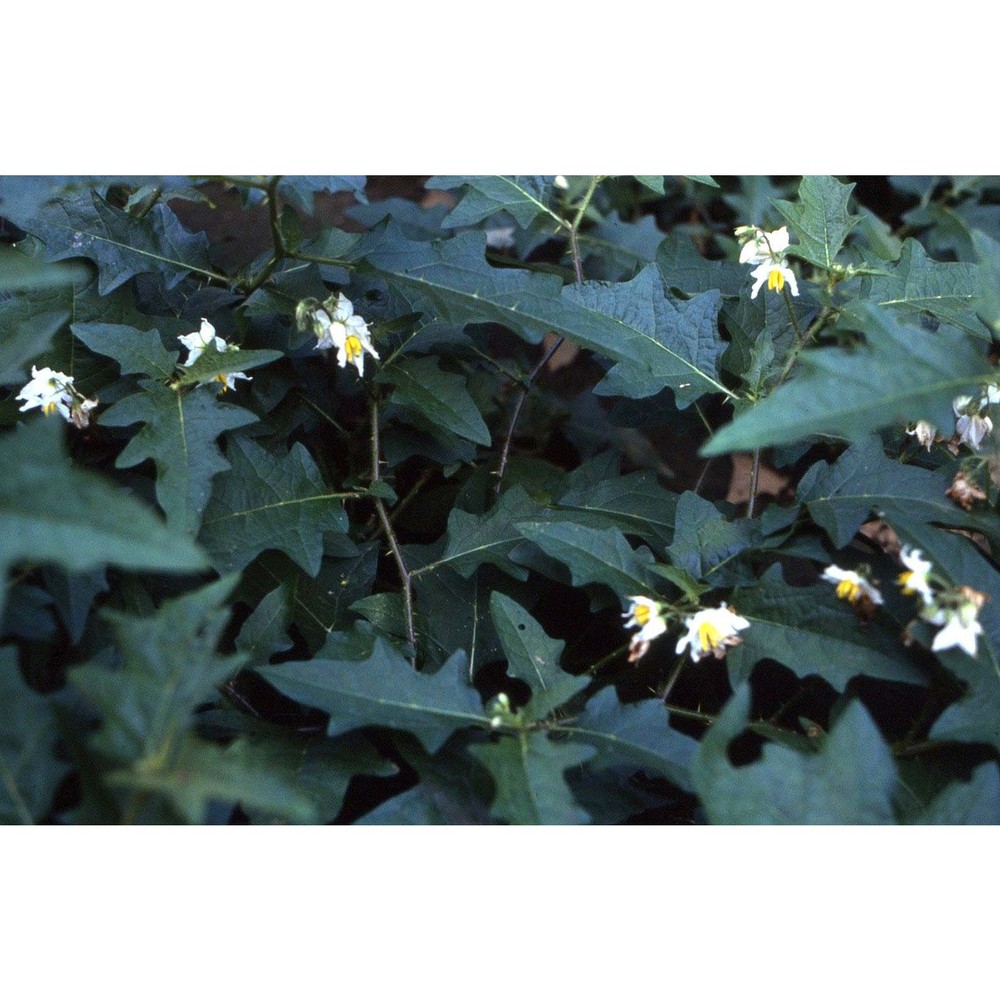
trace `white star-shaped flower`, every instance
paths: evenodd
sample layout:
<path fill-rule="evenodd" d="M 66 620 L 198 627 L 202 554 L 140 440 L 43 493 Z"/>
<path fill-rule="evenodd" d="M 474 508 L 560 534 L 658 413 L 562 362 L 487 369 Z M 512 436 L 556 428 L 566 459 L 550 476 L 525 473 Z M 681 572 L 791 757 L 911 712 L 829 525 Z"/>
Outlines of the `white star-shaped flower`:
<path fill-rule="evenodd" d="M 688 631 L 677 643 L 676 651 L 679 655 L 689 648 L 692 660 L 696 662 L 710 655 L 718 659 L 723 658 L 728 647 L 735 646 L 742 642 L 737 633 L 750 626 L 750 622 L 736 613 L 723 602 L 718 608 L 703 609 L 685 619 L 684 624 Z"/>
<path fill-rule="evenodd" d="M 71 420 L 71 409 L 74 397 L 70 390 L 74 381 L 72 377 L 45 367 L 39 369 L 32 365 L 32 377 L 15 398 L 25 403 L 20 408 L 20 413 L 36 407 L 41 408 L 46 415 L 57 412 L 67 420 Z"/>
<path fill-rule="evenodd" d="M 213 342 L 217 351 L 224 352 L 227 347 L 227 343 L 223 338 L 216 336 L 214 326 L 206 319 L 202 317 L 200 329 L 190 334 L 178 336 L 179 341 L 190 351 L 186 360 L 182 363 L 182 367 L 190 367 Z"/>
<path fill-rule="evenodd" d="M 662 614 L 662 606 L 659 602 L 640 596 L 629 597 L 630 603 L 629 609 L 621 616 L 627 620 L 623 623 L 626 628 L 634 628 L 638 630 L 631 640 L 629 662 L 635 662 L 647 652 L 651 640 L 663 634 L 668 628 L 667 623 Z"/>
<path fill-rule="evenodd" d="M 925 606 L 934 602 L 934 594 L 927 576 L 932 568 L 932 563 L 922 557 L 922 550 L 904 546 L 900 553 L 900 558 L 907 570 L 898 575 L 897 580 L 905 595 L 920 594 Z"/>
<path fill-rule="evenodd" d="M 856 604 L 865 599 L 875 605 L 883 605 L 883 599 L 878 589 L 862 576 L 855 571 L 841 569 L 838 565 L 831 565 L 826 568 L 821 576 L 823 580 L 837 584 L 836 597 L 847 601 L 852 604 Z"/>
<path fill-rule="evenodd" d="M 787 280 L 792 296 L 799 296 L 795 275 L 789 266 L 782 261 L 774 260 L 767 260 L 759 264 L 750 274 L 755 280 L 751 294 L 751 299 L 755 299 L 765 281 L 769 290 L 781 292 Z"/>
<path fill-rule="evenodd" d="M 978 610 L 975 606 L 967 605 L 957 610 L 950 609 L 944 615 L 944 627 L 936 634 L 931 647 L 933 651 L 937 652 L 956 647 L 961 649 L 969 655 L 975 657 L 977 653 L 977 638 L 984 632 L 976 617 Z"/>

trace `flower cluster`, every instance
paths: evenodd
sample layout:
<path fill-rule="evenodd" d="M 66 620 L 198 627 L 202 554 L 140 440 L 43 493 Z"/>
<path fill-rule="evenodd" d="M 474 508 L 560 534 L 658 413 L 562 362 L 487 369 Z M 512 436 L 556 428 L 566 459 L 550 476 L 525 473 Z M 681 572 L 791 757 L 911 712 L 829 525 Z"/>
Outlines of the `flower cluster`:
<path fill-rule="evenodd" d="M 766 280 L 768 290 L 782 292 L 787 281 L 792 296 L 798 296 L 798 290 L 795 275 L 786 262 L 786 253 L 789 243 L 787 226 L 767 233 L 756 226 L 740 226 L 734 232 L 741 244 L 740 263 L 755 265 L 751 275 L 755 279 L 750 298 L 755 298 Z"/>
<path fill-rule="evenodd" d="M 923 558 L 921 550 L 904 546 L 900 554 L 901 563 L 907 568 L 896 578 L 904 595 L 919 595 L 921 603 L 919 616 L 930 624 L 941 627 L 934 638 L 930 649 L 936 652 L 956 647 L 975 657 L 977 651 L 977 638 L 983 631 L 978 619 L 979 610 L 985 602 L 987 596 L 969 587 L 948 587 L 933 576 L 933 563 Z"/>
<path fill-rule="evenodd" d="M 974 451 L 980 451 L 983 439 L 993 431 L 993 422 L 989 415 L 990 407 L 1000 403 L 1000 389 L 993 384 L 984 387 L 978 398 L 967 395 L 958 396 L 953 401 L 953 408 L 956 418 L 956 434 L 960 442 L 966 443 Z"/>
<path fill-rule="evenodd" d="M 692 660 L 696 662 L 707 656 L 713 656 L 718 659 L 724 658 L 727 649 L 742 642 L 736 633 L 750 626 L 749 622 L 735 613 L 733 609 L 723 603 L 717 608 L 703 609 L 685 618 L 683 624 L 687 631 L 676 644 L 676 653 L 682 654 L 689 649 Z M 634 628 L 638 630 L 632 638 L 630 646 L 629 662 L 635 662 L 645 655 L 652 640 L 666 632 L 669 626 L 664 613 L 664 606 L 655 600 L 640 596 L 629 597 L 631 604 L 624 616 L 626 628 Z"/>
<path fill-rule="evenodd" d="M 80 429 L 89 425 L 90 413 L 98 404 L 98 399 L 87 399 L 75 388 L 73 377 L 47 367 L 39 368 L 32 366 L 32 377 L 15 398 L 25 404 L 20 407 L 20 413 L 38 407 L 47 415 L 57 412 L 65 419 Z"/>
<path fill-rule="evenodd" d="M 312 331 L 318 340 L 315 349 L 322 350 L 337 348 L 338 365 L 343 368 L 349 363 L 357 368 L 359 375 L 363 375 L 365 351 L 378 361 L 379 355 L 372 344 L 366 320 L 354 313 L 353 303 L 341 293 L 329 297 L 321 304 L 313 299 L 306 299 L 299 303 L 296 314 L 299 329 Z"/>
<path fill-rule="evenodd" d="M 228 344 L 224 338 L 217 336 L 213 325 L 206 319 L 202 317 L 200 329 L 189 334 L 177 336 L 179 340 L 189 351 L 187 359 L 182 363 L 182 367 L 189 367 L 195 363 L 209 347 L 220 353 L 230 353 L 240 351 L 238 346 Z M 235 388 L 236 379 L 251 380 L 251 377 L 242 372 L 232 372 L 217 375 L 210 379 L 199 382 L 199 385 L 210 385 L 214 382 L 221 383 L 221 393 Z"/>

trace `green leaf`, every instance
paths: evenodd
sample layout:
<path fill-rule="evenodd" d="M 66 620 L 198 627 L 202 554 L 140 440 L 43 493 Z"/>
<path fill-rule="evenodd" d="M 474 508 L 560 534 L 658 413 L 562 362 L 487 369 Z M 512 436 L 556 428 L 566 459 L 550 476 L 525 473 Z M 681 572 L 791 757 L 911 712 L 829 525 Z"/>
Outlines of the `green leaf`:
<path fill-rule="evenodd" d="M 555 216 L 549 206 L 553 192 L 552 178 L 540 176 L 446 176 L 431 178 L 424 187 L 431 190 L 451 190 L 462 187 L 466 190 L 458 206 L 441 222 L 444 227 L 458 228 L 473 225 L 501 211 L 510 214 L 521 228 L 527 228 L 539 214 Z"/>
<path fill-rule="evenodd" d="M 615 528 L 595 529 L 572 523 L 528 523 L 520 523 L 517 528 L 522 536 L 540 547 L 546 554 L 569 568 L 574 586 L 601 583 L 609 587 L 619 596 L 651 593 L 655 588 L 655 579 L 650 570 L 655 558 L 645 546 L 634 551 L 621 532 Z"/>
<path fill-rule="evenodd" d="M 123 375 L 139 373 L 161 381 L 172 376 L 178 364 L 178 355 L 167 350 L 158 329 L 139 330 L 124 324 L 91 323 L 72 323 L 71 330 L 91 351 L 114 359 L 119 365 Z"/>
<path fill-rule="evenodd" d="M 467 579 L 483 563 L 493 563 L 515 578 L 522 580 L 527 579 L 527 570 L 508 559 L 509 552 L 524 540 L 517 527 L 518 522 L 529 519 L 537 520 L 546 510 L 529 497 L 521 485 L 515 485 L 502 495 L 494 508 L 482 515 L 468 513 L 456 507 L 449 513 L 445 548 L 440 558 L 415 569 L 413 574 L 418 576 L 433 572 L 446 565 Z"/>
<path fill-rule="evenodd" d="M 739 296 L 752 286 L 749 270 L 744 266 L 733 262 L 709 260 L 701 255 L 688 235 L 674 231 L 663 240 L 657 252 L 656 263 L 667 289 L 675 289 L 688 295 L 715 290 L 719 290 L 723 296 Z"/>
<path fill-rule="evenodd" d="M 781 200 L 774 201 L 774 205 L 791 227 L 800 241 L 790 246 L 790 252 L 828 271 L 832 269 L 836 257 L 846 238 L 859 219 L 848 214 L 848 204 L 855 184 L 844 185 L 831 176 L 807 176 L 802 179 L 798 191 L 799 204 Z"/>
<path fill-rule="evenodd" d="M 129 442 L 116 461 L 116 468 L 127 468 L 151 458 L 157 470 L 156 495 L 171 527 L 192 535 L 196 534 L 209 499 L 212 477 L 230 467 L 221 455 L 215 441 L 223 433 L 255 422 L 258 418 L 250 411 L 218 401 L 211 388 L 195 388 L 185 392 L 171 389 L 151 380 L 139 382 L 141 391 L 118 402 L 101 415 L 101 423 L 107 426 L 123 427 L 142 421 L 145 425 Z"/>
<path fill-rule="evenodd" d="M 314 211 L 314 201 L 316 193 L 327 193 L 352 192 L 359 201 L 365 202 L 364 191 L 366 184 L 366 176 L 348 176 L 292 175 L 282 177 L 278 184 L 278 191 L 282 197 L 294 205 L 305 215 L 312 215 Z"/>
<path fill-rule="evenodd" d="M 109 777 L 110 784 L 163 795 L 191 825 L 204 823 L 209 806 L 214 802 L 242 805 L 245 809 L 258 810 L 299 823 L 316 822 L 316 811 L 312 801 L 279 771 L 275 769 L 269 748 L 258 748 L 241 738 L 225 748 L 186 735 L 168 761 L 112 773 Z"/>
<path fill-rule="evenodd" d="M 8 384 L 28 380 L 28 363 L 49 349 L 52 339 L 71 316 L 68 312 L 60 311 L 44 312 L 21 319 L 8 308 L 11 303 L 0 303 L 0 384 Z"/>
<path fill-rule="evenodd" d="M 94 191 L 89 198 L 55 202 L 35 217 L 17 223 L 46 244 L 47 259 L 56 261 L 74 257 L 87 257 L 99 266 L 99 292 L 105 296 L 137 274 L 154 273 L 163 279 L 167 288 L 171 288 L 191 272 L 214 277 L 208 258 L 208 240 L 204 233 L 191 233 L 184 229 L 168 205 L 158 202 L 142 220 L 113 207 Z"/>
<path fill-rule="evenodd" d="M 594 755 L 593 748 L 573 743 L 556 743 L 540 730 L 499 737 L 496 742 L 471 746 L 469 750 L 489 771 L 496 785 L 496 792 L 491 809 L 491 814 L 512 824 L 527 825 L 549 824 L 556 825 L 589 823 L 590 817 L 576 802 L 564 778 L 565 770 L 579 765 Z"/>
<path fill-rule="evenodd" d="M 274 654 L 286 651 L 294 645 L 288 634 L 290 619 L 289 609 L 291 586 L 287 580 L 274 590 L 266 594 L 244 623 L 235 641 L 236 649 L 247 657 L 247 665 L 266 664 Z"/>
<path fill-rule="evenodd" d="M 560 728 L 577 740 L 592 744 L 599 752 L 592 765 L 596 767 L 610 767 L 626 764 L 655 775 L 661 775 L 688 792 L 692 788 L 690 770 L 698 749 L 698 742 L 672 728 L 663 702 L 657 699 L 648 699 L 632 704 L 621 704 L 612 687 L 606 687 L 590 698 L 584 710 L 576 720 Z"/>
<path fill-rule="evenodd" d="M 706 300 L 689 307 L 666 297 L 652 265 L 632 280 L 630 287 L 595 283 L 564 287 L 557 277 L 510 268 L 494 269 L 484 259 L 485 239 L 482 234 L 468 233 L 434 244 L 406 240 L 391 224 L 384 231 L 373 233 L 358 252 L 366 259 L 368 267 L 383 275 L 390 284 L 419 294 L 434 308 L 437 318 L 456 324 L 495 322 L 509 327 L 531 343 L 537 343 L 551 330 L 580 346 L 620 361 L 638 357 L 633 371 L 647 383 L 652 363 L 657 373 L 684 372 L 673 381 L 691 383 L 680 392 L 685 404 L 706 391 L 730 392 L 715 379 L 713 371 L 698 368 L 714 353 L 705 315 L 713 306 Z M 725 346 L 715 330 L 714 337 L 720 355 Z"/>
<path fill-rule="evenodd" d="M 213 341 L 202 353 L 192 365 L 180 368 L 175 381 L 176 386 L 183 387 L 218 380 L 218 376 L 250 370 L 270 363 L 284 356 L 281 351 L 269 350 L 244 350 L 231 348 L 225 351 L 218 351 Z"/>
<path fill-rule="evenodd" d="M 55 757 L 55 750 L 60 734 L 55 714 L 48 700 L 24 684 L 18 667 L 15 647 L 0 647 L 0 824 L 31 824 L 43 818 L 50 809 L 53 795 L 70 768 Z"/>
<path fill-rule="evenodd" d="M 693 767 L 694 785 L 711 824 L 893 824 L 892 798 L 898 781 L 890 750 L 860 701 L 852 701 L 837 719 L 819 752 L 805 754 L 777 744 L 765 744 L 761 760 L 743 767 L 733 767 L 727 756 L 727 745 L 746 727 L 750 702 L 750 690 L 745 684 L 738 689 L 703 739 Z"/>
<path fill-rule="evenodd" d="M 905 318 L 917 318 L 924 312 L 981 337 L 988 337 L 989 332 L 973 311 L 979 291 L 979 266 L 971 263 L 941 262 L 931 260 L 917 239 L 909 238 L 904 241 L 898 262 L 891 265 L 880 262 L 880 270 L 889 271 L 888 275 L 861 278 L 860 294 L 871 302 L 892 310 Z"/>
<path fill-rule="evenodd" d="M 954 825 L 995 825 L 1000 823 L 1000 773 L 994 761 L 980 765 L 974 772 L 969 782 L 952 782 L 912 821 L 921 824 Z"/>
<path fill-rule="evenodd" d="M 616 527 L 626 534 L 638 535 L 646 542 L 655 546 L 666 546 L 673 536 L 678 496 L 660 486 L 654 473 L 639 471 L 625 475 L 602 479 L 595 483 L 570 489 L 558 498 L 557 505 L 559 510 L 572 512 L 574 521 L 596 528 Z"/>
<path fill-rule="evenodd" d="M 391 382 L 395 388 L 390 402 L 414 410 L 433 425 L 480 445 L 490 446 L 491 435 L 474 401 L 467 391 L 465 377 L 439 370 L 437 357 L 403 357 L 381 371 L 377 377 L 378 382 Z"/>
<path fill-rule="evenodd" d="M 614 210 L 594 227 L 577 237 L 583 257 L 585 271 L 590 278 L 601 280 L 618 281 L 630 279 L 644 266 L 653 262 L 664 237 L 653 215 L 644 215 L 634 222 L 625 222 L 620 217 L 618 211 Z"/>
<path fill-rule="evenodd" d="M 688 179 L 704 185 L 710 187 L 718 189 L 719 185 L 710 175 L 681 175 Z"/>
<path fill-rule="evenodd" d="M 925 523 L 937 523 L 979 531 L 996 540 L 1000 540 L 1000 531 L 995 516 L 967 513 L 945 496 L 951 480 L 939 471 L 901 464 L 886 457 L 878 437 L 870 437 L 851 446 L 832 464 L 819 462 L 809 468 L 800 481 L 797 492 L 798 499 L 804 502 L 814 522 L 825 531 L 838 549 L 846 546 L 862 524 L 874 515 L 891 517 L 896 514 Z"/>
<path fill-rule="evenodd" d="M 490 612 L 507 660 L 509 674 L 526 682 L 532 691 L 532 698 L 524 710 L 531 721 L 543 719 L 588 685 L 590 678 L 573 676 L 560 669 L 559 662 L 566 643 L 548 636 L 537 622 L 517 602 L 497 591 L 490 597 Z"/>
<path fill-rule="evenodd" d="M 738 613 L 752 624 L 740 633 L 742 644 L 730 649 L 726 658 L 731 680 L 735 686 L 749 677 L 752 668 L 760 659 L 771 658 L 787 666 L 798 676 L 817 675 L 842 692 L 851 678 L 860 675 L 919 685 L 928 683 L 927 675 L 908 654 L 898 637 L 879 622 L 868 628 L 862 628 L 854 611 L 847 603 L 836 599 L 833 587 L 827 584 L 805 587 L 790 587 L 783 579 L 781 565 L 774 565 L 755 585 L 734 591 L 731 600 Z"/>
<path fill-rule="evenodd" d="M 594 390 L 600 395 L 619 395 L 637 399 L 654 395 L 665 387 L 673 389 L 678 407 L 683 408 L 708 391 L 733 395 L 718 380 L 718 362 L 727 347 L 719 335 L 718 324 L 721 296 L 717 291 L 709 291 L 686 300 L 675 298 L 666 292 L 657 267 L 649 264 L 631 281 L 618 284 L 591 282 L 565 290 L 564 296 L 589 311 L 609 317 L 621 324 L 616 349 L 627 357 L 615 365 Z"/>
<path fill-rule="evenodd" d="M 139 774 L 173 768 L 182 749 L 180 735 L 190 726 L 194 709 L 214 695 L 216 686 L 233 676 L 246 660 L 243 655 L 220 657 L 215 651 L 231 613 L 224 604 L 236 580 L 230 576 L 165 603 L 153 616 L 143 618 L 105 611 L 113 626 L 124 662 L 122 669 L 114 672 L 92 663 L 70 670 L 70 680 L 103 714 L 104 726 L 94 740 L 94 747 L 111 757 L 137 765 Z"/>
<path fill-rule="evenodd" d="M 189 539 L 165 527 L 151 509 L 94 474 L 71 467 L 61 442 L 61 422 L 44 417 L 33 420 L 0 438 L 0 465 L 8 471 L 0 484 L 0 580 L 11 565 L 20 560 L 56 563 L 70 572 L 84 572 L 109 563 L 131 569 L 188 572 L 206 568 L 204 556 Z"/>
<path fill-rule="evenodd" d="M 945 327 L 935 333 L 899 323 L 889 312 L 859 301 L 843 311 L 854 327 L 866 333 L 867 343 L 851 349 L 827 348 L 807 350 L 800 355 L 798 375 L 716 433 L 700 453 L 706 456 L 794 442 L 815 434 L 832 434 L 858 441 L 879 428 L 924 419 L 945 428 L 953 418 L 951 403 L 957 393 L 986 379 L 992 370 L 981 350 L 966 335 Z"/>
<path fill-rule="evenodd" d="M 319 572 L 323 551 L 323 532 L 347 533 L 348 523 L 342 501 L 344 493 L 331 492 L 324 482 L 314 461 L 304 446 L 296 441 L 285 456 L 273 455 L 249 439 L 233 436 L 226 452 L 232 468 L 215 481 L 210 502 L 205 510 L 200 540 L 210 554 L 217 569 L 223 573 L 241 570 L 263 551 L 273 549 L 281 550 L 313 577 Z"/>
<path fill-rule="evenodd" d="M 325 659 L 320 657 L 307 661 L 294 661 L 256 668 L 256 672 L 285 695 L 303 704 L 320 709 L 330 715 L 328 734 L 333 736 L 366 726 L 379 726 L 412 732 L 429 752 L 437 751 L 454 731 L 469 726 L 488 727 L 490 720 L 483 710 L 479 695 L 468 683 L 466 653 L 458 650 L 433 676 L 416 672 L 402 656 L 380 638 L 376 638 L 371 655 L 363 660 Z"/>
<path fill-rule="evenodd" d="M 666 549 L 672 563 L 686 571 L 696 580 L 705 580 L 752 544 L 759 528 L 759 522 L 750 520 L 727 520 L 714 504 L 689 491 L 680 496 L 676 509 L 676 532 L 672 544 Z"/>

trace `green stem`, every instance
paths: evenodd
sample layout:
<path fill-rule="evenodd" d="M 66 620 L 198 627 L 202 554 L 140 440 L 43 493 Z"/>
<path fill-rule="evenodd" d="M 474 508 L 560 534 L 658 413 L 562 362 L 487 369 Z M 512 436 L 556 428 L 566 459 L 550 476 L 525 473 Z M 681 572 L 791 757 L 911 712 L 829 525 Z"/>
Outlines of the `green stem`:
<path fill-rule="evenodd" d="M 287 251 L 281 225 L 280 215 L 281 211 L 277 188 L 282 176 L 278 175 L 271 178 L 266 187 L 270 226 L 272 235 L 273 249 L 272 255 L 256 277 L 245 289 L 245 294 L 249 295 L 263 285 L 274 271 L 276 267 L 286 255 Z"/>
<path fill-rule="evenodd" d="M 784 366 L 774 386 L 775 389 L 784 382 L 801 352 L 825 324 L 831 314 L 831 310 L 825 306 L 818 317 L 810 326 L 805 333 L 799 336 L 797 342 L 789 352 Z M 796 323 L 796 333 L 799 329 Z"/>
<path fill-rule="evenodd" d="M 686 653 L 679 658 L 662 691 L 657 693 L 657 697 L 666 703 L 666 701 L 680 675 L 687 658 Z"/>
<path fill-rule="evenodd" d="M 608 664 L 622 657 L 628 650 L 631 644 L 630 642 L 626 642 L 610 653 L 601 658 L 585 670 L 585 673 L 595 675 L 601 669 Z"/>
<path fill-rule="evenodd" d="M 803 338 L 803 334 L 799 323 L 794 311 L 790 293 L 787 285 L 782 287 L 782 294 L 791 323 L 796 334 L 797 341 L 801 342 Z"/>
<path fill-rule="evenodd" d="M 402 586 L 408 641 L 412 650 L 411 664 L 416 666 L 416 637 L 415 633 L 411 575 L 407 568 L 403 555 L 386 508 L 382 500 L 376 497 L 374 501 L 377 513 L 397 566 Z M 373 395 L 371 407 L 372 430 L 371 435 L 371 459 L 372 463 L 371 478 L 373 484 L 380 481 L 379 432 L 378 425 L 379 417 L 377 400 Z"/>
<path fill-rule="evenodd" d="M 561 336 L 556 339 L 530 373 L 520 389 L 508 427 L 502 448 L 496 474 L 495 493 L 500 494 L 504 474 L 509 458 L 510 450 L 519 416 L 525 400 L 536 378 L 563 344 L 565 338 Z M 587 190 L 569 227 L 569 247 L 573 262 L 576 286 L 582 285 L 584 279 L 582 265 L 582 260 L 577 239 L 579 227 L 601 180 L 602 176 L 592 176 Z M 565 220 L 561 220 L 562 225 L 566 225 Z"/>
<path fill-rule="evenodd" d="M 754 516 L 755 500 L 757 495 L 759 475 L 761 450 L 758 448 L 753 451 L 753 456 L 749 492 L 750 492 L 747 513 L 747 518 L 751 518 Z"/>

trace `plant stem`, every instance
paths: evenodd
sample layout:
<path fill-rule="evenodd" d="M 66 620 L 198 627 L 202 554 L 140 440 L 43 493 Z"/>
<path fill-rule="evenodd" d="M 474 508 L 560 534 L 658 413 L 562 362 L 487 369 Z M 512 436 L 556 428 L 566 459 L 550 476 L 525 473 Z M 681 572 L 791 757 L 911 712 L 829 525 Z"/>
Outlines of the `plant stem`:
<path fill-rule="evenodd" d="M 402 586 L 408 641 L 412 650 L 411 664 L 416 666 L 416 644 L 411 577 L 404 560 L 402 552 L 383 501 L 377 497 L 373 498 L 377 513 L 397 566 Z M 379 435 L 378 424 L 379 417 L 377 401 L 373 396 L 371 406 L 371 459 L 372 463 L 371 478 L 373 484 L 380 481 Z"/>
<path fill-rule="evenodd" d="M 747 513 L 747 518 L 751 518 L 754 516 L 755 500 L 757 494 L 760 464 L 760 459 L 761 451 L 758 447 L 753 453 L 749 492 L 750 490 Z"/>
<path fill-rule="evenodd" d="M 500 494 L 503 479 L 517 422 L 526 397 L 536 378 L 563 344 L 565 338 L 561 336 L 556 339 L 533 369 L 521 387 L 509 424 L 502 448 L 496 476 L 495 493 Z M 592 176 L 587 190 L 569 227 L 569 247 L 573 262 L 575 281 L 578 287 L 583 281 L 582 261 L 577 238 L 580 224 L 602 178 L 601 176 Z"/>
<path fill-rule="evenodd" d="M 803 338 L 803 334 L 797 318 L 794 312 L 790 294 L 787 286 L 782 286 L 782 294 L 789 317 L 796 335 L 797 342 L 801 342 Z"/>
<path fill-rule="evenodd" d="M 286 255 L 286 247 L 284 237 L 281 229 L 280 208 L 277 187 L 281 179 L 281 174 L 271 178 L 267 185 L 266 191 L 273 245 L 273 251 L 270 258 L 258 274 L 245 289 L 245 294 L 249 295 L 260 287 L 270 276 L 278 264 Z"/>
<path fill-rule="evenodd" d="M 825 306 L 817 318 L 810 326 L 804 335 L 800 335 L 798 341 L 790 350 L 783 368 L 774 386 L 775 389 L 784 382 L 801 352 L 815 335 L 825 324 L 830 315 L 831 310 Z M 796 333 L 799 329 L 796 323 Z"/>
<path fill-rule="evenodd" d="M 680 657 L 671 673 L 663 690 L 656 695 L 666 703 L 668 697 L 676 683 L 686 660 L 686 654 Z"/>
<path fill-rule="evenodd" d="M 626 642 L 610 653 L 601 658 L 585 670 L 586 673 L 595 675 L 603 667 L 619 658 L 625 654 L 632 643 Z"/>

